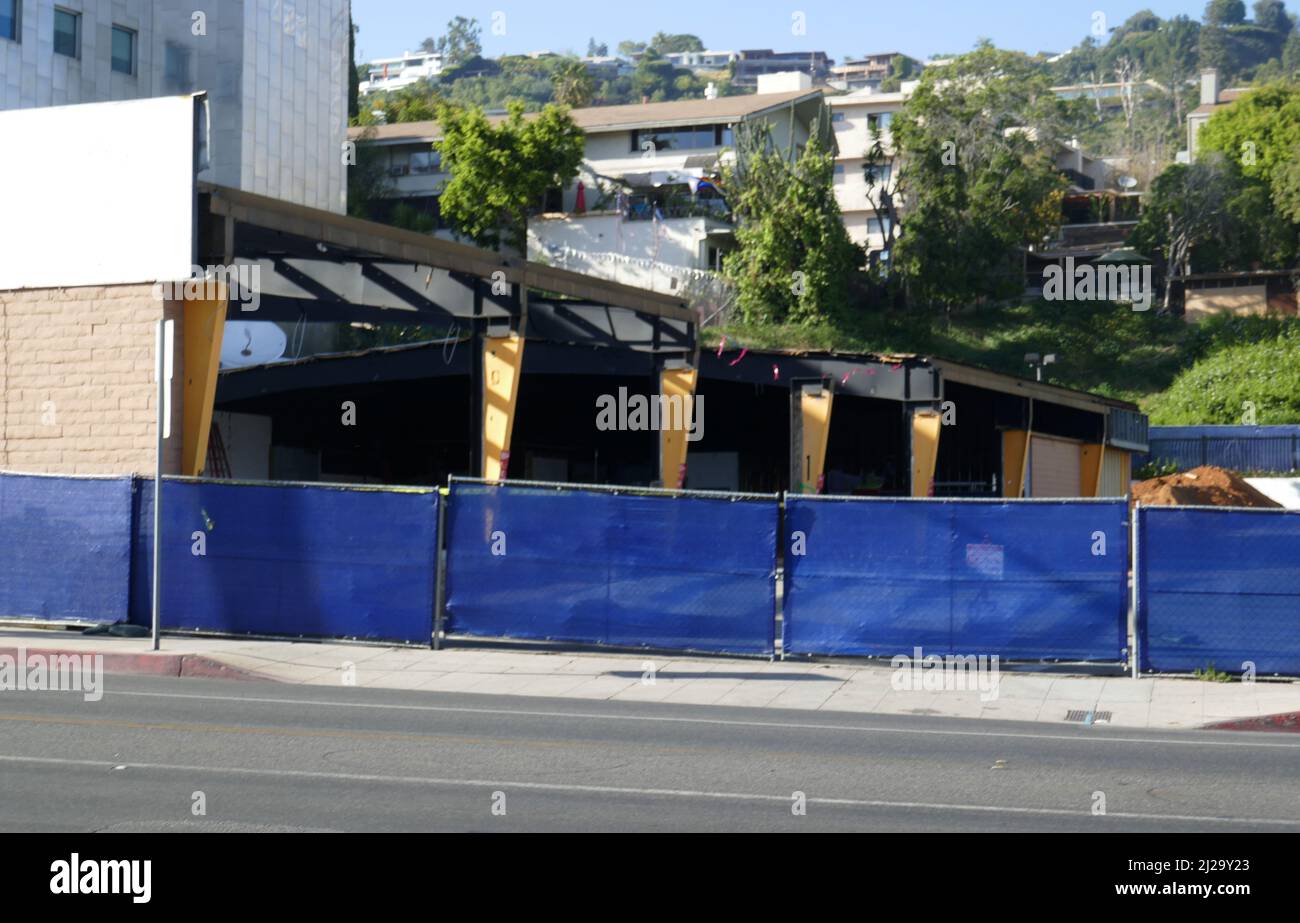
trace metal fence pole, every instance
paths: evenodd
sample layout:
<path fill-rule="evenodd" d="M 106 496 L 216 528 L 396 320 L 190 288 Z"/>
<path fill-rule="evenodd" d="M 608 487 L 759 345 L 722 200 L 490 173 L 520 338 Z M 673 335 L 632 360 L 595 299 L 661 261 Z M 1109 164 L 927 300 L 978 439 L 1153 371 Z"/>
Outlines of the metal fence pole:
<path fill-rule="evenodd" d="M 1140 556 L 1139 513 L 1141 506 L 1139 501 L 1134 504 L 1131 514 L 1132 568 L 1131 603 L 1130 608 L 1130 628 L 1132 641 L 1130 654 L 1132 666 L 1132 677 L 1136 679 L 1140 678 L 1140 647 L 1139 632 L 1141 619 L 1139 609 L 1141 600 L 1140 583 Z"/>
<path fill-rule="evenodd" d="M 435 539 L 436 569 L 434 627 L 432 641 L 432 649 L 436 651 L 442 649 L 442 637 L 445 620 L 446 564 L 446 556 L 449 552 L 444 549 L 446 509 L 450 496 L 450 487 L 444 497 L 439 491 L 434 494 L 438 499 L 437 533 Z"/>

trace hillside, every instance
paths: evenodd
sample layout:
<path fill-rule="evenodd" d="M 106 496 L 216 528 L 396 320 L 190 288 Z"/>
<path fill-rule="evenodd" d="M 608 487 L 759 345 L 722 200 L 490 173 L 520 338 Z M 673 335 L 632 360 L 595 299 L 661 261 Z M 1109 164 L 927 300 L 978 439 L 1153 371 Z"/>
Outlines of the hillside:
<path fill-rule="evenodd" d="M 732 345 L 852 352 L 930 354 L 1026 378 L 1033 374 L 1024 359 L 1025 353 L 1056 353 L 1058 362 L 1043 369 L 1046 382 L 1137 402 L 1153 415 L 1153 422 L 1239 422 L 1241 401 L 1253 394 L 1263 423 L 1300 423 L 1300 397 L 1285 401 L 1271 396 L 1278 390 L 1300 394 L 1300 319 L 1219 317 L 1192 326 L 1177 318 L 1105 304 L 1042 302 L 997 306 L 956 313 L 947 319 L 917 312 L 867 314 L 850 329 L 836 330 L 829 327 L 748 327 L 740 325 L 704 330 L 704 343 L 715 346 L 724 332 Z M 1242 384 L 1218 398 L 1201 397 L 1206 377 L 1226 377 Z M 1248 378 L 1241 370 L 1254 369 Z"/>

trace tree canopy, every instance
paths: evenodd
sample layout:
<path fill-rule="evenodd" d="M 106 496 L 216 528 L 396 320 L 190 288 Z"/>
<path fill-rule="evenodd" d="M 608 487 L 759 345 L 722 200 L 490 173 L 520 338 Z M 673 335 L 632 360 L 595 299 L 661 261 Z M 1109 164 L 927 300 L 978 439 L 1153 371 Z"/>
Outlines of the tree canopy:
<path fill-rule="evenodd" d="M 547 190 L 570 182 L 577 175 L 585 147 L 584 136 L 563 107 L 549 105 L 534 117 L 526 119 L 522 103 L 512 103 L 506 119 L 494 126 L 481 110 L 443 103 L 437 112 L 444 138 L 434 145 L 441 155 L 443 169 L 452 176 L 441 192 L 440 206 L 443 217 L 460 233 L 482 246 L 500 250 L 504 247 L 517 254 L 526 253 L 528 216 L 539 205 Z"/>
<path fill-rule="evenodd" d="M 956 58 L 948 65 L 923 71 L 920 86 L 893 121 L 893 137 L 902 165 L 899 183 L 909 208 L 893 258 L 894 268 L 902 275 L 912 301 L 949 306 L 982 298 L 1018 294 L 1024 288 L 1017 250 L 1039 242 L 1059 224 L 1064 179 L 1055 166 L 1054 151 L 1066 120 L 1067 106 L 1051 92 L 1047 77 L 1027 56 L 982 44 L 973 52 Z"/>

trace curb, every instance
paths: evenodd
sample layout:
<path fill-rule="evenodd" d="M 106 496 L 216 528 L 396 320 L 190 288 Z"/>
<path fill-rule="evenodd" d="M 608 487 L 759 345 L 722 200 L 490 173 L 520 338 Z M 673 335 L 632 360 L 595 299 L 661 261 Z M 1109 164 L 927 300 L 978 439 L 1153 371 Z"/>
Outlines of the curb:
<path fill-rule="evenodd" d="M 63 656 L 99 656 L 103 658 L 104 673 L 228 679 L 249 681 L 254 680 L 273 681 L 273 678 L 230 666 L 207 656 L 194 654 L 136 653 L 104 652 L 99 650 L 73 649 L 0 647 L 0 656 L 18 657 L 21 652 L 29 656 L 34 654 L 47 658 Z"/>

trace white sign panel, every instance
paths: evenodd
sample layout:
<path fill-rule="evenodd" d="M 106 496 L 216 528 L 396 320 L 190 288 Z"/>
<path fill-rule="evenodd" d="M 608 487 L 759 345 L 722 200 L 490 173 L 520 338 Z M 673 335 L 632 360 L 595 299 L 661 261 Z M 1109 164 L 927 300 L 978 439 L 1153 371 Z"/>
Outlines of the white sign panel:
<path fill-rule="evenodd" d="M 0 177 L 4 177 L 3 219 L 0 223 L 0 290 L 139 283 L 189 278 L 193 261 L 195 192 L 195 100 L 191 96 L 0 111 Z"/>

